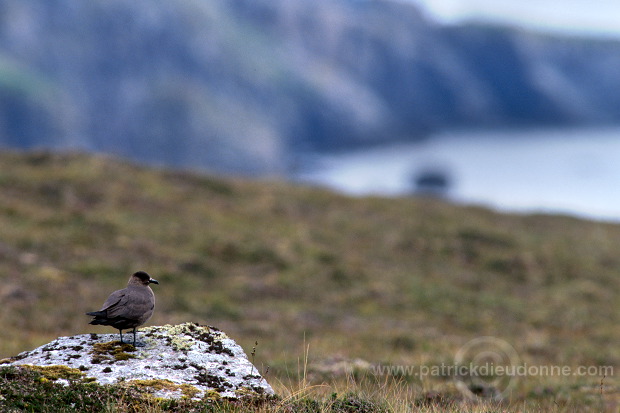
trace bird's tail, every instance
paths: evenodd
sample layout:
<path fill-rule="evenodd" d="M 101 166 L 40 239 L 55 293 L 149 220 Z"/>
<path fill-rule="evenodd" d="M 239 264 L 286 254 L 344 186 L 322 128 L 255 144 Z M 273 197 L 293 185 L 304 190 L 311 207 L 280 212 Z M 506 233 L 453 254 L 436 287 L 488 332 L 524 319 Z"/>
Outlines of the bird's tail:
<path fill-rule="evenodd" d="M 97 311 L 93 312 L 89 312 L 85 314 L 91 316 L 95 317 L 89 322 L 89 324 L 94 325 L 107 325 L 109 324 L 109 320 L 107 318 L 107 313 L 104 311 Z"/>
<path fill-rule="evenodd" d="M 89 312 L 85 314 L 87 315 L 97 317 L 106 317 L 107 315 L 106 311 L 95 311 L 93 312 Z"/>

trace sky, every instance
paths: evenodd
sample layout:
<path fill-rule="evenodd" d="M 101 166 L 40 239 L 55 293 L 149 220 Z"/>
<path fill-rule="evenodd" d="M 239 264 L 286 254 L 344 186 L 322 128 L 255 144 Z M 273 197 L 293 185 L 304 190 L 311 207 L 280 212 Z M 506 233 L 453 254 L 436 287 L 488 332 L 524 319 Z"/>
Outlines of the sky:
<path fill-rule="evenodd" d="M 506 23 L 545 31 L 592 36 L 615 37 L 620 38 L 620 0 L 409 0 L 421 5 L 431 17 L 446 23 L 455 23 L 467 20 L 480 20 Z"/>

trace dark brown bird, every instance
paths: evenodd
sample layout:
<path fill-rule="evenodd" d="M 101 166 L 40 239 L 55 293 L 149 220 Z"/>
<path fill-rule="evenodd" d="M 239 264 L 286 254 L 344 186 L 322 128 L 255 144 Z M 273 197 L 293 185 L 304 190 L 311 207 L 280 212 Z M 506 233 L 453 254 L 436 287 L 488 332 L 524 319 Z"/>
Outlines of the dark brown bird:
<path fill-rule="evenodd" d="M 136 341 L 136 328 L 142 325 L 152 316 L 155 303 L 155 296 L 149 284 L 158 284 L 160 283 L 144 271 L 140 271 L 133 274 L 130 278 L 126 288 L 113 292 L 106 300 L 101 310 L 87 313 L 86 314 L 94 317 L 89 324 L 96 325 L 106 325 L 111 326 L 119 330 L 121 343 L 123 341 L 122 334 L 122 330 L 133 329 L 133 344 L 135 347 Z"/>

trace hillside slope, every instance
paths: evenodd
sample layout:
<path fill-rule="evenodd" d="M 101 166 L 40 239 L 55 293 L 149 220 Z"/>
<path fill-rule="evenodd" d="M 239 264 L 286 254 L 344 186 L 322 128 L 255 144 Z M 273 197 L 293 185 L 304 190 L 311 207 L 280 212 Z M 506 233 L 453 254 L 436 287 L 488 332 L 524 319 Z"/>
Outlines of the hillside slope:
<path fill-rule="evenodd" d="M 62 335 L 109 331 L 106 327 L 90 327 L 84 312 L 98 308 L 110 291 L 123 287 L 131 271 L 146 270 L 161 282 L 155 289 L 158 304 L 150 325 L 191 321 L 217 326 L 237 340 L 248 351 L 258 342 L 256 365 L 270 366 L 273 377 L 286 379 L 286 365 L 298 359 L 309 344 L 312 361 L 331 357 L 360 358 L 375 363 L 412 363 L 417 365 L 450 362 L 458 348 L 474 337 L 494 336 L 510 342 L 524 361 L 534 364 L 605 365 L 620 367 L 620 329 L 619 226 L 558 216 L 505 215 L 474 207 L 460 207 L 436 201 L 415 199 L 348 198 L 321 190 L 268 182 L 252 182 L 144 168 L 111 158 L 42 153 L 5 153 L 0 154 L 0 313 L 0 357 L 11 356 Z M 584 383 L 595 388 L 602 378 L 593 377 Z"/>

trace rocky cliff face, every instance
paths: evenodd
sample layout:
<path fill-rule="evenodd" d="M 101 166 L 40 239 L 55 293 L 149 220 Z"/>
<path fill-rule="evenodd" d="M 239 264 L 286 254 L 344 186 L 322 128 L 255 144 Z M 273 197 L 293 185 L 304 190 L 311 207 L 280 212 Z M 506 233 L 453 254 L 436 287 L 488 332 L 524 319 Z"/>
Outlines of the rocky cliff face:
<path fill-rule="evenodd" d="M 274 395 L 272 388 L 248 359 L 241 347 L 220 330 L 191 323 L 141 328 L 138 333 L 141 346 L 136 347 L 118 341 L 118 334 L 96 334 L 62 337 L 31 351 L 24 352 L 11 359 L 2 360 L 3 364 L 28 366 L 40 370 L 51 369 L 57 372 L 57 380 L 65 380 L 78 377 L 102 384 L 111 384 L 121 381 L 152 391 L 156 397 L 173 398 L 183 397 L 200 398 L 238 398 L 246 396 Z"/>
<path fill-rule="evenodd" d="M 448 127 L 469 127 L 620 122 L 620 79 L 616 73 L 620 63 L 620 42 L 559 38 L 497 27 L 442 27 L 426 20 L 412 3 L 387 0 L 360 1 L 336 0 L 218 0 L 195 2 L 172 0 L 155 5 L 125 0 L 31 0 L 6 0 L 0 3 L 0 144 L 21 147 L 80 148 L 114 153 L 139 160 L 188 168 L 197 167 L 251 174 L 287 174 L 300 152 L 340 149 L 400 139 L 418 139 L 430 131 Z"/>

